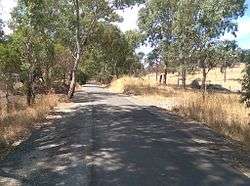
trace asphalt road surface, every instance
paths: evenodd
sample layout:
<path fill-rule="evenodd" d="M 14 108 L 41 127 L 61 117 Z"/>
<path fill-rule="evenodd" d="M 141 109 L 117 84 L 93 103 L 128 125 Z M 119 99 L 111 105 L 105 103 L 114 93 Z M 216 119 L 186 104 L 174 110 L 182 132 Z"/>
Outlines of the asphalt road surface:
<path fill-rule="evenodd" d="M 47 125 L 32 134 L 30 138 L 22 144 L 4 160 L 0 162 L 0 185 L 28 185 L 37 186 L 42 185 L 47 186 L 51 185 L 116 186 L 170 186 L 174 185 L 183 186 L 231 186 L 250 185 L 250 179 L 245 176 L 229 164 L 228 158 L 233 152 L 230 142 L 207 128 L 190 122 L 185 122 L 170 114 L 164 114 L 157 108 L 137 105 L 125 96 L 113 94 L 100 87 L 93 85 L 86 85 L 83 91 L 77 93 L 72 104 L 57 108 Z"/>

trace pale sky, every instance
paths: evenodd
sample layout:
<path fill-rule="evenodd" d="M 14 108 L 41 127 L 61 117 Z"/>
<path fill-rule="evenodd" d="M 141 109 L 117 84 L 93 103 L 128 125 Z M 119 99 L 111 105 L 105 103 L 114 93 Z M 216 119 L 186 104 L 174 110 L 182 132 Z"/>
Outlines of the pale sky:
<path fill-rule="evenodd" d="M 239 31 L 237 32 L 237 36 L 236 40 L 238 41 L 240 47 L 246 49 L 250 49 L 250 9 L 248 9 L 244 17 L 239 19 L 238 21 L 239 25 Z M 138 12 L 140 8 L 140 7 L 136 6 L 132 8 L 128 8 L 124 10 L 118 11 L 119 15 L 123 16 L 124 20 L 124 22 L 123 23 L 119 23 L 118 25 L 122 31 L 132 30 L 137 29 Z M 10 13 L 13 8 L 16 4 L 16 0 L 0 0 L 0 15 L 6 24 L 10 18 Z M 150 47 L 143 47 L 138 51 L 144 51 L 146 54 L 149 50 L 150 52 Z M 233 39 L 232 35 L 227 34 L 221 38 L 225 39 Z M 11 31 L 7 28 L 4 29 L 8 33 Z M 250 0 L 246 1 L 249 6 L 250 6 Z"/>

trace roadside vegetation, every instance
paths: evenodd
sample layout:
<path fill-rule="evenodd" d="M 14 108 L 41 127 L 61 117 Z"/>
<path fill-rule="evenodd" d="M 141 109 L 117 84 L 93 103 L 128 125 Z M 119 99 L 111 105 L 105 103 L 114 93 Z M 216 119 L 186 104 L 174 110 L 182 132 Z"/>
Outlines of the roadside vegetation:
<path fill-rule="evenodd" d="M 133 95 L 150 95 L 154 94 L 161 95 L 166 95 L 173 94 L 174 92 L 174 90 L 172 88 L 164 86 L 160 87 L 155 81 L 150 81 L 142 79 L 144 78 L 139 78 L 126 76 L 111 82 L 110 89 L 111 90 L 114 92 L 119 93 L 123 93 Z"/>
<path fill-rule="evenodd" d="M 249 110 L 245 107 L 250 106 L 250 51 L 241 49 L 235 40 L 227 40 L 222 38 L 226 33 L 237 37 L 237 19 L 243 16 L 247 7 L 245 0 L 205 0 L 201 1 L 195 0 L 100 0 L 96 1 L 82 0 L 59 1 L 50 0 L 32 1 L 18 0 L 17 5 L 12 12 L 9 26 L 13 32 L 7 35 L 2 28 L 7 25 L 0 19 L 0 85 L 1 141 L 13 141 L 28 130 L 32 123 L 42 120 L 53 106 L 57 104 L 57 94 L 65 94 L 70 100 L 74 95 L 77 84 L 84 84 L 89 80 L 94 80 L 108 85 L 113 79 L 110 88 L 116 92 L 137 95 L 146 95 L 144 99 L 153 96 L 161 102 L 168 98 L 176 101 L 167 100 L 173 105 L 172 109 L 186 116 L 206 123 L 224 134 L 245 142 L 249 139 Z M 144 4 L 139 12 L 138 30 L 121 31 L 117 25 L 122 19 L 116 11 L 139 4 Z M 148 55 L 136 50 L 143 44 L 151 45 L 152 50 Z M 228 94 L 210 93 L 214 90 L 227 92 Z M 231 90 L 242 94 L 240 95 L 229 94 Z M 239 67 L 237 72 L 232 71 Z M 242 75 L 239 71 L 245 70 Z"/>
<path fill-rule="evenodd" d="M 47 94 L 49 95 L 44 95 L 36 99 L 35 103 L 31 106 L 27 106 L 25 100 L 21 97 L 14 97 L 8 109 L 2 102 L 1 104 L 0 111 L 0 155 L 8 149 L 14 143 L 24 139 L 37 127 L 37 122 L 42 122 L 53 108 L 58 105 L 58 103 L 63 99 L 59 95 L 51 94 Z"/>
<path fill-rule="evenodd" d="M 215 92 L 211 93 L 207 93 L 205 101 L 203 98 L 202 92 L 200 91 L 190 89 L 184 90 L 177 87 L 167 87 L 159 85 L 156 81 L 150 81 L 146 79 L 130 77 L 123 77 L 123 78 L 113 81 L 109 88 L 111 91 L 119 93 L 132 94 L 137 99 L 148 104 L 163 108 L 176 113 L 184 117 L 203 122 L 210 127 L 224 135 L 245 143 L 246 145 L 250 145 L 250 120 L 249 115 L 250 111 L 241 101 L 240 95 L 233 93 L 221 93 Z"/>
<path fill-rule="evenodd" d="M 74 96 L 75 90 L 78 84 L 85 84 L 90 78 L 105 83 L 110 82 L 114 77 L 118 77 L 124 74 L 133 74 L 143 68 L 140 62 L 140 56 L 136 54 L 135 48 L 139 46 L 142 41 L 142 35 L 137 31 L 130 31 L 123 33 L 114 23 L 121 22 L 121 18 L 115 11 L 143 2 L 139 0 L 123 1 L 118 1 L 114 0 L 110 1 L 103 0 L 97 1 L 81 1 L 77 0 L 67 1 L 61 0 L 57 1 L 51 0 L 34 1 L 18 0 L 17 5 L 11 13 L 11 19 L 9 23 L 3 22 L 0 16 L 0 149 L 5 151 L 4 147 L 9 148 L 12 144 L 25 137 L 31 132 L 37 122 L 43 121 L 50 111 L 57 105 L 63 94 L 70 99 Z M 7 25 L 13 31 L 8 34 L 3 31 Z"/>

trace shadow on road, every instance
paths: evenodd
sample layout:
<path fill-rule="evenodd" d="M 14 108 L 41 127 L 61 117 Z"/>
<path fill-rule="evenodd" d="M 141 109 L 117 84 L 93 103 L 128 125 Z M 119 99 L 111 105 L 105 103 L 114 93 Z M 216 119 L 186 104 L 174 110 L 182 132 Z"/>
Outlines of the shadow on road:
<path fill-rule="evenodd" d="M 190 123 L 182 123 L 170 115 L 168 118 L 163 119 L 156 115 L 149 112 L 150 108 L 140 108 L 129 105 L 122 107 L 111 107 L 108 105 L 99 105 L 94 107 L 95 127 L 94 131 L 93 156 L 92 180 L 91 185 L 162 185 L 188 185 L 192 186 L 197 185 L 249 185 L 249 180 L 235 171 L 223 161 L 221 155 L 230 156 L 232 152 L 231 145 L 221 136 L 216 134 L 209 129 Z M 219 149 L 222 154 L 220 155 L 216 153 Z"/>
<path fill-rule="evenodd" d="M 68 109 L 53 114 L 60 116 L 49 125 L 36 132 L 14 152 L 9 155 L 5 160 L 0 163 L 0 185 L 83 185 L 100 186 L 127 185 L 131 186 L 186 185 L 194 186 L 207 185 L 250 185 L 249 179 L 232 169 L 224 160 L 229 159 L 233 152 L 231 143 L 227 141 L 221 136 L 216 134 L 209 129 L 193 123 L 186 123 L 169 114 L 165 117 L 161 114 L 149 112 L 158 108 L 136 106 L 131 103 L 123 96 L 109 93 L 98 87 L 86 87 L 88 93 L 78 92 L 73 105 Z M 91 161 L 85 162 L 86 155 Z"/>

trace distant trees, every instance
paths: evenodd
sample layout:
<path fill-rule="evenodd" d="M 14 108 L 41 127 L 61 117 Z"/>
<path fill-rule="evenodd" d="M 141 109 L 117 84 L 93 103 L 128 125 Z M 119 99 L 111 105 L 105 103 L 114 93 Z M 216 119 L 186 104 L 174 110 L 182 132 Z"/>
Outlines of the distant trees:
<path fill-rule="evenodd" d="M 156 76 L 156 81 L 158 81 L 158 79 L 160 68 L 159 68 L 161 64 L 161 61 L 159 57 L 159 52 L 158 54 L 157 49 L 155 49 L 149 53 L 146 58 L 146 64 L 150 70 L 153 70 L 155 72 Z"/>
<path fill-rule="evenodd" d="M 133 74 L 140 66 L 138 57 L 135 52 L 135 49 L 141 41 L 138 32 L 130 31 L 126 33 L 122 33 L 117 27 L 111 24 L 100 24 L 98 31 L 91 42 L 84 58 L 80 68 L 89 78 L 94 77 L 100 81 L 107 82 L 111 81 L 114 77 L 118 78 L 122 75 L 127 74 Z"/>
<path fill-rule="evenodd" d="M 146 34 L 150 43 L 157 48 L 161 48 L 160 51 L 167 69 L 169 65 L 179 67 L 181 68 L 182 79 L 184 89 L 186 86 L 186 78 L 187 70 L 191 70 L 201 68 L 203 73 L 202 87 L 206 92 L 206 81 L 208 72 L 215 67 L 222 66 L 226 66 L 225 61 L 230 59 L 236 49 L 236 47 L 226 41 L 224 42 L 219 38 L 227 32 L 229 32 L 234 35 L 237 30 L 237 24 L 234 20 L 244 15 L 245 5 L 244 6 L 245 0 L 240 0 L 236 2 L 233 0 L 206 0 L 202 1 L 194 0 L 150 0 L 140 12 L 139 22 L 139 26 L 142 32 Z M 229 55 L 231 57 L 225 57 Z"/>

